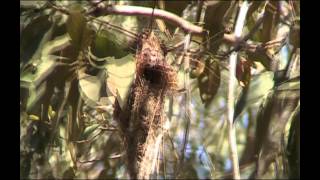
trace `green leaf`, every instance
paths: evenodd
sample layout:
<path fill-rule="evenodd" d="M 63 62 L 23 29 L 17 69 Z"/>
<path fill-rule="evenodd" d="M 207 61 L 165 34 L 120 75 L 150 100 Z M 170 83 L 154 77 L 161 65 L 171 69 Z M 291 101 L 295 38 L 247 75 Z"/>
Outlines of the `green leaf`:
<path fill-rule="evenodd" d="M 102 72 L 96 76 L 94 76 L 87 74 L 82 70 L 79 70 L 78 74 L 79 84 L 79 88 L 80 94 L 82 98 L 86 103 L 88 105 L 91 107 L 94 107 L 98 105 L 97 103 L 101 97 L 101 89 L 103 84 L 104 86 L 105 74 L 106 73 Z"/>
<path fill-rule="evenodd" d="M 108 62 L 108 58 L 107 57 L 103 58 L 100 58 L 96 56 L 93 53 L 92 55 L 91 48 L 92 47 L 89 47 L 88 58 L 90 65 L 91 65 L 96 68 L 99 69 L 104 69 L 107 62 Z"/>
<path fill-rule="evenodd" d="M 204 71 L 203 72 L 198 78 L 198 82 L 200 94 L 200 97 L 202 101 L 205 105 L 205 107 L 209 107 L 208 106 L 211 102 L 216 94 L 220 85 L 220 69 L 219 65 L 217 61 L 212 61 L 214 62 L 210 63 L 209 58 L 206 62 Z"/>
<path fill-rule="evenodd" d="M 50 16 L 46 15 L 45 16 L 41 16 L 37 18 L 27 25 L 27 27 L 23 30 L 21 34 L 20 45 L 20 62 L 25 63 L 26 63 L 31 60 L 34 59 L 40 58 L 40 53 L 42 50 L 42 45 L 46 42 L 50 40 L 52 34 L 53 33 L 49 30 L 52 29 L 52 25 L 50 21 L 49 22 L 49 17 Z"/>
<path fill-rule="evenodd" d="M 272 88 L 274 84 L 273 77 L 273 73 L 271 72 L 264 72 L 264 73 L 257 75 L 253 77 L 249 84 L 249 86 L 245 86 L 241 93 L 239 98 L 236 103 L 235 109 L 234 120 L 242 113 L 246 108 L 259 105 L 263 99 L 263 98 Z"/>
<path fill-rule="evenodd" d="M 130 54 L 120 59 L 110 59 L 109 63 L 106 65 L 106 69 L 108 73 L 107 82 L 107 90 L 109 95 L 112 95 L 116 97 L 118 101 L 121 108 L 123 108 L 125 101 L 127 97 L 128 91 L 134 78 L 135 72 L 135 65 L 134 58 L 132 54 Z"/>
<path fill-rule="evenodd" d="M 129 54 L 129 52 L 126 52 L 124 49 L 128 48 L 130 46 L 125 43 L 126 42 L 120 43 L 123 39 L 124 34 L 117 32 L 118 33 L 114 33 L 106 31 L 100 31 L 95 38 L 94 47 L 92 53 L 96 55 L 94 56 L 101 57 L 112 56 L 116 58 L 121 58 Z"/>
<path fill-rule="evenodd" d="M 54 58 L 50 57 L 43 57 L 39 64 L 35 64 L 31 69 L 30 72 L 27 68 L 25 71 L 21 72 L 20 79 L 20 87 L 27 95 L 28 96 L 26 106 L 27 111 L 28 111 L 42 98 L 45 93 L 47 89 L 47 79 L 54 71 L 57 66 L 57 64 Z"/>
<path fill-rule="evenodd" d="M 48 42 L 43 45 L 43 48 L 41 54 L 42 57 L 48 56 L 53 54 L 58 51 L 60 51 L 67 47 L 69 44 L 70 46 L 69 37 L 68 38 L 67 34 L 65 34 L 57 37 L 51 41 Z"/>
<path fill-rule="evenodd" d="M 271 66 L 273 59 L 270 53 L 266 52 L 267 53 L 253 52 L 253 53 L 248 51 L 247 53 L 248 57 L 248 59 L 252 61 L 259 62 L 263 65 L 266 70 L 271 71 Z"/>
<path fill-rule="evenodd" d="M 36 121 L 40 120 L 40 118 L 38 116 L 34 115 L 29 115 L 28 118 L 29 120 Z"/>
<path fill-rule="evenodd" d="M 85 129 L 83 133 L 81 138 L 84 140 L 85 140 L 100 126 L 100 124 L 94 124 L 90 126 L 89 126 L 86 128 Z"/>
<path fill-rule="evenodd" d="M 131 16 L 125 16 L 113 15 L 111 16 L 106 16 L 98 18 L 99 21 L 106 22 L 113 25 L 111 27 L 104 24 L 96 23 L 94 25 L 98 32 L 95 38 L 94 46 L 92 52 L 95 56 L 100 57 L 112 56 L 118 59 L 123 57 L 129 54 L 128 50 L 137 44 L 133 44 L 136 42 L 136 36 L 127 32 L 129 31 L 138 35 L 138 31 L 142 29 L 139 22 L 137 17 Z M 125 28 L 125 31 L 120 30 Z M 114 28 L 115 26 L 120 28 Z M 108 27 L 109 28 L 105 28 L 105 26 Z"/>
<path fill-rule="evenodd" d="M 257 118 L 256 137 L 256 144 L 255 154 L 260 154 L 257 161 L 258 165 L 257 172 L 257 178 L 262 178 L 265 174 L 267 170 L 270 165 L 277 157 L 277 155 L 281 153 L 281 150 L 283 134 L 285 131 L 286 125 L 292 116 L 292 115 L 299 104 L 300 96 L 300 91 L 271 91 L 262 106 L 260 107 Z"/>
<path fill-rule="evenodd" d="M 57 113 L 53 110 L 51 105 L 49 105 L 48 109 L 48 113 L 49 119 L 52 119 L 56 114 Z"/>
<path fill-rule="evenodd" d="M 20 1 L 20 7 L 23 8 L 29 9 L 29 8 L 33 9 L 37 9 L 43 6 L 46 2 L 47 1 L 41 1 L 33 0 L 35 1 L 29 0 L 27 1 Z"/>
<path fill-rule="evenodd" d="M 272 88 L 274 84 L 273 77 L 274 74 L 271 72 L 265 72 L 255 76 L 251 81 L 250 85 L 250 89 L 253 90 L 249 93 L 248 100 L 250 103 L 251 104 L 259 102 Z"/>
<path fill-rule="evenodd" d="M 77 6 L 75 7 L 74 7 L 70 10 L 70 14 L 66 24 L 67 30 L 68 33 L 71 39 L 71 42 L 72 44 L 75 48 L 78 51 L 82 50 L 89 45 L 91 38 L 91 32 L 87 26 L 87 24 L 85 16 L 81 13 L 82 9 L 81 7 Z"/>

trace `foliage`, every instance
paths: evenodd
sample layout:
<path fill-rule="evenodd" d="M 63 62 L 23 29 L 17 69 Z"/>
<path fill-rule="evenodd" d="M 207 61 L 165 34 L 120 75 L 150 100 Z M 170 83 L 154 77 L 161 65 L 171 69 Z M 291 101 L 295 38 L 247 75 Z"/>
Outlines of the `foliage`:
<path fill-rule="evenodd" d="M 186 52 L 182 45 L 175 46 L 185 40 L 188 33 L 162 19 L 154 19 L 150 16 L 131 16 L 95 13 L 86 13 L 98 5 L 91 1 L 21 1 L 20 8 L 20 166 L 20 178 L 88 178 L 92 179 L 127 178 L 126 153 L 120 123 L 113 118 L 115 103 L 122 109 L 126 106 L 131 93 L 130 88 L 136 74 L 136 53 L 140 36 L 152 26 L 152 30 L 167 48 L 166 60 L 177 72 L 177 90 L 164 100 L 164 115 L 166 120 L 162 128 L 164 132 L 155 169 L 151 177 L 162 179 L 173 178 L 212 179 L 231 178 L 231 166 L 226 122 L 227 116 L 228 67 L 227 60 L 232 50 L 239 51 L 236 76 L 238 80 L 234 122 L 236 126 L 237 145 L 240 162 L 241 178 L 300 178 L 300 1 L 252 1 L 249 10 L 244 29 L 244 35 L 247 39 L 230 39 L 240 5 L 240 1 L 187 1 L 175 2 L 158 0 L 157 2 L 141 1 L 103 1 L 100 5 L 129 5 L 145 7 L 156 7 L 175 14 L 193 23 L 202 22 L 198 24 L 208 31 L 207 36 L 195 34 L 191 36 L 190 49 Z M 190 99 L 185 95 L 191 92 Z M 189 69 L 185 65 L 188 59 Z"/>

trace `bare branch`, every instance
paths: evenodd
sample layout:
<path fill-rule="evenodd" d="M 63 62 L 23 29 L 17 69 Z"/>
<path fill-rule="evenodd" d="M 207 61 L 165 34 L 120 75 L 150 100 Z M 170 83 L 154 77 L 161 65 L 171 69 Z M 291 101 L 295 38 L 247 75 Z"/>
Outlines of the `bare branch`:
<path fill-rule="evenodd" d="M 226 56 L 232 53 L 232 52 L 240 50 L 242 44 L 246 44 L 246 41 L 251 38 L 258 29 L 263 22 L 264 18 L 264 16 L 263 16 L 259 18 L 254 26 L 244 37 L 240 38 L 236 37 L 234 34 L 230 35 L 228 34 L 224 34 L 224 40 L 226 40 L 228 42 L 235 42 L 233 43 L 232 43 L 234 47 L 225 54 L 225 56 Z"/>
<path fill-rule="evenodd" d="M 237 56 L 238 56 L 237 52 L 233 52 L 230 57 L 229 64 L 230 68 L 229 69 L 229 77 L 228 98 L 228 129 L 229 139 L 230 151 L 231 159 L 233 167 L 233 175 L 234 179 L 240 179 L 240 174 L 238 156 L 237 150 L 236 133 L 234 125 L 233 127 L 234 111 L 234 104 L 235 99 L 234 95 L 235 91 L 235 84 L 236 68 Z M 247 1 L 246 1 L 242 3 L 238 17 L 236 23 L 236 25 L 234 33 L 236 38 L 242 37 L 241 36 L 241 35 L 244 25 L 245 19 L 249 6 L 250 6 Z"/>
<path fill-rule="evenodd" d="M 137 6 L 117 5 L 110 5 L 106 6 L 100 6 L 95 10 L 98 10 L 100 15 L 100 13 L 105 15 L 110 14 L 124 15 L 133 16 L 152 16 L 152 14 L 153 8 L 141 7 Z M 159 18 L 165 20 L 174 24 L 180 27 L 186 31 L 187 32 L 194 34 L 201 34 L 205 33 L 204 29 L 202 27 L 198 26 L 195 25 L 174 14 L 164 10 L 158 9 L 154 9 L 153 15 L 155 18 Z"/>
<path fill-rule="evenodd" d="M 177 15 L 164 10 L 137 6 L 119 5 L 109 5 L 105 6 L 100 2 L 94 2 L 90 4 L 97 6 L 85 14 L 94 14 L 98 12 L 100 16 L 101 15 L 105 15 L 112 14 L 118 15 L 139 16 L 153 16 L 153 17 L 162 19 L 172 23 L 180 27 L 187 32 L 193 34 L 203 34 L 207 32 L 201 27 L 196 25 L 195 25 L 184 19 L 178 16 Z M 59 7 L 52 3 L 50 3 L 51 7 L 65 14 L 69 15 L 70 13 L 67 9 L 63 7 Z"/>

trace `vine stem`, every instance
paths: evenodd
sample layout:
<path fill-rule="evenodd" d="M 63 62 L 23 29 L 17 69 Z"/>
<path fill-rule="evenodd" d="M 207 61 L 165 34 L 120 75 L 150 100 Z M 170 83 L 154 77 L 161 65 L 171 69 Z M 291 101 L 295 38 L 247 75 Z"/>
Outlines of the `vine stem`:
<path fill-rule="evenodd" d="M 235 88 L 236 78 L 235 80 L 236 74 L 236 65 L 238 54 L 237 52 L 233 52 L 230 56 L 229 63 L 230 67 L 229 70 L 228 103 L 228 130 L 229 140 L 231 159 L 233 167 L 233 178 L 236 179 L 240 179 L 240 175 L 239 164 L 237 149 L 236 134 L 235 128 L 233 122 L 234 113 L 235 95 Z M 241 37 L 242 31 L 243 29 L 246 16 L 249 6 L 250 6 L 247 1 L 244 1 L 241 6 L 239 14 L 237 19 L 234 33 L 236 37 L 236 38 Z"/>

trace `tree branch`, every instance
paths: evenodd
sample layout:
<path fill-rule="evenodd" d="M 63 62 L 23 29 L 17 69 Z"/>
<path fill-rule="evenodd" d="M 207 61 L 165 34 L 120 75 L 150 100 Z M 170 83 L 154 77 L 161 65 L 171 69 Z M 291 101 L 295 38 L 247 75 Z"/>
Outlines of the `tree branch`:
<path fill-rule="evenodd" d="M 233 45 L 234 47 L 226 53 L 225 54 L 224 56 L 226 56 L 230 54 L 235 51 L 237 51 L 241 49 L 241 45 L 243 44 L 247 45 L 246 41 L 254 35 L 254 34 L 258 29 L 263 22 L 264 18 L 264 16 L 263 16 L 259 18 L 254 26 L 245 36 L 241 38 L 237 37 L 233 34 L 232 35 L 226 34 L 224 34 L 224 40 L 229 41 L 234 42 Z"/>
<path fill-rule="evenodd" d="M 95 6 L 93 9 L 86 13 L 88 15 L 92 15 L 94 14 L 100 16 L 111 14 L 118 15 L 139 16 L 153 16 L 156 18 L 160 18 L 180 27 L 188 33 L 195 34 L 203 34 L 207 32 L 201 27 L 196 25 L 195 25 L 173 13 L 163 10 L 144 7 L 137 6 L 121 5 L 105 5 L 102 3 L 98 1 L 99 2 L 91 2 L 91 4 Z M 70 14 L 69 10 L 63 7 L 59 7 L 54 4 L 50 2 L 51 7 L 63 13 L 68 15 Z"/>
<path fill-rule="evenodd" d="M 152 16 L 152 13 L 153 9 L 151 8 L 135 6 L 119 5 L 115 5 L 101 6 L 101 5 L 96 7 L 93 11 L 89 12 L 90 14 L 98 12 L 100 16 L 101 15 L 114 14 L 118 15 L 139 16 Z M 153 16 L 156 18 L 159 18 L 165 20 L 174 24 L 180 27 L 187 32 L 194 34 L 201 34 L 205 33 L 204 29 L 202 27 L 198 26 L 195 25 L 174 14 L 164 10 L 158 9 L 154 9 Z"/>
<path fill-rule="evenodd" d="M 233 167 L 233 175 L 234 179 L 240 179 L 240 173 L 239 166 L 237 149 L 236 134 L 235 127 L 233 126 L 234 110 L 234 103 L 235 99 L 234 95 L 235 91 L 235 84 L 236 68 L 237 56 L 238 56 L 237 52 L 233 52 L 230 57 L 229 64 L 230 68 L 229 69 L 229 77 L 228 98 L 228 128 L 229 140 L 231 159 Z M 236 38 L 242 37 L 241 36 L 241 34 L 243 29 L 246 16 L 249 6 L 250 6 L 247 1 L 246 1 L 242 3 L 240 10 L 239 15 L 237 19 L 234 33 Z"/>

